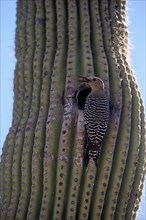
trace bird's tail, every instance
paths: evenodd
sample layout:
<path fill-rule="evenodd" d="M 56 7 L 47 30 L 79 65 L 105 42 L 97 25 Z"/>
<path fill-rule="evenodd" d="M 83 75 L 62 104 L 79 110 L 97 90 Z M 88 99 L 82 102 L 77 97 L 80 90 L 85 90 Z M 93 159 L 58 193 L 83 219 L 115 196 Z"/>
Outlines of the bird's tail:
<path fill-rule="evenodd" d="M 87 165 L 90 159 L 91 159 L 91 157 L 97 166 L 97 162 L 100 156 L 101 152 L 101 143 L 95 143 L 95 144 L 91 142 L 92 141 L 88 138 L 87 137 L 87 142 L 85 150 L 85 164 Z"/>
<path fill-rule="evenodd" d="M 97 161 L 98 157 L 98 151 L 96 150 L 89 150 L 89 155 L 88 155 L 90 160 L 91 157 L 94 161 Z"/>

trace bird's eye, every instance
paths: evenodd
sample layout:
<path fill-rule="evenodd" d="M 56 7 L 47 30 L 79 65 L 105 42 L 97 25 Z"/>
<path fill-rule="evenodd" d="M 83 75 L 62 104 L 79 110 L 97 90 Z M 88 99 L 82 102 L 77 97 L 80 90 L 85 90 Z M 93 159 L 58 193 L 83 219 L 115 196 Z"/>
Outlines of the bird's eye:
<path fill-rule="evenodd" d="M 96 78 L 93 78 L 93 81 L 96 81 Z"/>

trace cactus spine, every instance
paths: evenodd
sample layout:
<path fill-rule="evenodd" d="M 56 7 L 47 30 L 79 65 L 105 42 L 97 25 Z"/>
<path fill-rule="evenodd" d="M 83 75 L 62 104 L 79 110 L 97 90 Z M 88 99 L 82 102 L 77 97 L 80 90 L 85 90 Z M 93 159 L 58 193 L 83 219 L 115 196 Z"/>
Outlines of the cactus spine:
<path fill-rule="evenodd" d="M 16 54 L 17 62 L 14 77 L 14 100 L 12 125 L 6 138 L 3 148 L 0 165 L 0 179 L 1 219 L 43 219 L 68 219 L 135 219 L 142 192 L 145 172 L 145 154 L 146 150 L 145 139 L 145 119 L 143 103 L 133 72 L 128 64 L 128 35 L 126 21 L 126 0 L 117 1 L 113 0 L 78 0 L 42 0 L 17 0 Z M 115 109 L 111 116 L 102 149 L 100 161 L 96 168 L 94 161 L 90 160 L 87 167 L 84 164 L 84 151 L 86 136 L 82 111 L 78 109 L 72 97 L 78 85 L 78 75 L 101 77 L 104 82 L 106 91 Z"/>

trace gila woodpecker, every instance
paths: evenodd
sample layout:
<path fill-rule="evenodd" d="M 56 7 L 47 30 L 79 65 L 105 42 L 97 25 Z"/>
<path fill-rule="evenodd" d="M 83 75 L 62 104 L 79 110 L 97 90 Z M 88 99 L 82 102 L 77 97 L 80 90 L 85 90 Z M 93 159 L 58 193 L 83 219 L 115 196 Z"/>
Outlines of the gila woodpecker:
<path fill-rule="evenodd" d="M 110 103 L 108 98 L 106 94 L 105 93 L 104 84 L 102 80 L 100 78 L 96 77 L 82 77 L 82 75 L 79 79 L 80 82 L 84 82 L 88 84 L 91 88 L 91 92 L 87 95 L 87 97 L 85 101 L 85 105 L 83 111 L 87 136 L 87 143 L 85 155 L 88 159 L 87 160 L 91 159 L 92 158 L 95 162 L 96 165 L 100 155 L 102 142 L 106 132 L 108 124 L 110 112 Z"/>

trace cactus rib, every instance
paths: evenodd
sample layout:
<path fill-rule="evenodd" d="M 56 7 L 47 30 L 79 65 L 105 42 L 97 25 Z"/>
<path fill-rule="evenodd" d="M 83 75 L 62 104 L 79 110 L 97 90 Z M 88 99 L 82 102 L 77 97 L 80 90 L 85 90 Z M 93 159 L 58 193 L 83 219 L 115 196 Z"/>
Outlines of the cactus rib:
<path fill-rule="evenodd" d="M 2 168 L 3 168 L 3 174 L 1 174 L 5 176 L 2 177 L 4 181 L 4 190 L 2 193 L 2 198 L 4 199 L 3 203 L 2 212 L 2 218 L 3 220 L 6 216 L 6 209 L 9 207 L 11 199 L 12 189 L 12 184 L 14 180 L 13 177 L 12 170 L 13 158 L 15 147 L 15 140 L 22 114 L 23 110 L 23 100 L 24 94 L 23 96 L 24 81 L 24 77 L 23 73 L 24 69 L 23 62 L 25 47 L 26 47 L 25 38 L 26 37 L 22 38 L 22 36 L 25 31 L 25 21 L 26 9 L 26 5 L 23 1 L 19 1 L 21 2 L 17 3 L 17 8 L 19 9 L 17 15 L 17 22 L 18 26 L 17 30 L 17 34 L 16 36 L 19 42 L 19 46 L 16 47 L 17 51 L 16 55 L 17 59 L 18 60 L 15 68 L 14 85 L 14 99 L 13 116 L 12 127 L 11 127 L 7 136 L 7 140 L 5 143 L 5 148 L 3 149 L 5 157 L 5 163 Z M 3 163 L 3 156 L 2 158 L 2 165 Z M 22 30 L 22 34 L 21 32 L 20 30 Z M 23 9 L 23 14 L 22 12 Z"/>

